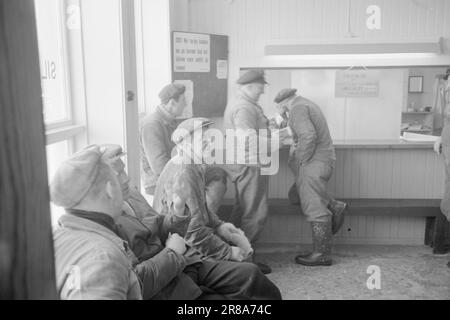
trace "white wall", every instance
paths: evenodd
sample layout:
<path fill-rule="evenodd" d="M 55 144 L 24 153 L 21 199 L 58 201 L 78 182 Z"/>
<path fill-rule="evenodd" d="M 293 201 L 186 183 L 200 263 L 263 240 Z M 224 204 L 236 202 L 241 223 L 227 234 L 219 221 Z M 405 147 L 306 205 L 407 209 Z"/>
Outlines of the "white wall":
<path fill-rule="evenodd" d="M 406 85 L 408 74 L 408 69 L 379 69 L 379 97 L 367 98 L 335 98 L 335 90 L 336 70 L 330 69 L 312 70 L 292 70 L 292 87 L 297 88 L 299 94 L 317 103 L 321 108 L 328 122 L 333 140 L 352 140 L 356 139 L 371 140 L 398 139 L 400 135 L 401 112 L 406 102 Z"/>
<path fill-rule="evenodd" d="M 240 67 L 270 67 L 340 66 L 363 64 L 367 66 L 376 65 L 435 64 L 450 64 L 449 56 L 431 59 L 418 58 L 410 59 L 388 57 L 382 60 L 366 59 L 344 59 L 340 58 L 303 60 L 295 59 L 276 59 L 264 57 L 264 47 L 268 42 L 289 39 L 303 40 L 312 39 L 345 39 L 349 37 L 349 31 L 359 40 L 401 40 L 408 41 L 425 38 L 450 37 L 450 1 L 446 0 L 334 0 L 236 0 L 232 1 L 218 0 L 189 0 L 189 11 L 182 7 L 175 7 L 178 16 L 183 14 L 188 15 L 189 31 L 230 35 L 230 92 L 232 92 Z M 371 31 L 366 28 L 366 10 L 369 5 L 379 5 L 381 9 L 381 30 Z"/>

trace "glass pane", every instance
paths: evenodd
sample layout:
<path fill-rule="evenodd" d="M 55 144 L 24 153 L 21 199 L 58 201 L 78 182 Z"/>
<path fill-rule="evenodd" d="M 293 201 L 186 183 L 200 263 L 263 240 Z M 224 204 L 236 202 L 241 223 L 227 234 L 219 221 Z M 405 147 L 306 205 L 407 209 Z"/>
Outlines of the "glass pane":
<path fill-rule="evenodd" d="M 62 1 L 58 0 L 35 0 L 35 5 L 38 40 L 41 71 L 41 78 L 45 124 L 48 124 L 69 119 L 69 116 L 66 95 L 66 82 L 64 66 L 64 47 L 62 31 L 63 24 L 62 11 L 61 9 Z"/>
<path fill-rule="evenodd" d="M 46 148 L 47 157 L 47 161 L 48 179 L 50 183 L 57 169 L 62 162 L 69 157 L 69 142 L 70 141 L 66 140 L 61 142 L 49 145 Z M 52 224 L 53 226 L 57 225 L 57 222 L 60 216 L 64 213 L 64 209 L 56 206 L 51 202 L 51 206 Z"/>

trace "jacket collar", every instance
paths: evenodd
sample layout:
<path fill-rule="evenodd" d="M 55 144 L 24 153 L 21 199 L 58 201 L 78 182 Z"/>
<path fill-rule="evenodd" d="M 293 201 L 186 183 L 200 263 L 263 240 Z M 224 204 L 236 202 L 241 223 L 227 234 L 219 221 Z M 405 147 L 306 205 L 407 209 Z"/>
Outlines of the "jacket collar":
<path fill-rule="evenodd" d="M 176 118 L 166 110 L 164 108 L 161 104 L 157 108 L 156 112 L 157 112 L 162 121 L 171 126 L 176 126 Z"/>
<path fill-rule="evenodd" d="M 238 97 L 247 101 L 257 106 L 259 106 L 258 102 L 253 99 L 246 94 L 245 92 L 240 89 L 239 88 L 237 95 Z"/>
<path fill-rule="evenodd" d="M 80 230 L 88 232 L 95 233 L 107 239 L 113 243 L 123 252 L 129 257 L 129 247 L 127 242 L 123 240 L 119 237 L 113 232 L 107 228 L 95 222 L 69 214 L 65 214 L 60 217 L 59 222 L 59 226 L 63 228 L 67 228 L 71 229 Z"/>

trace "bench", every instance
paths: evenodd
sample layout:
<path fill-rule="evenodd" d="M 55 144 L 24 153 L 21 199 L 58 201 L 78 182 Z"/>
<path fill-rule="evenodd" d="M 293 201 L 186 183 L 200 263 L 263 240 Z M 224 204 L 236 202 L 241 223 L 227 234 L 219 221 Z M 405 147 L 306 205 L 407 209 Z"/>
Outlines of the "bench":
<path fill-rule="evenodd" d="M 448 252 L 450 247 L 449 242 L 450 235 L 449 224 L 440 211 L 440 200 L 432 199 L 340 199 L 349 205 L 347 212 L 347 216 L 386 216 L 409 217 L 422 217 L 426 218 L 426 226 L 424 244 L 433 247 L 433 252 L 439 254 Z M 269 212 L 275 212 L 279 215 L 301 215 L 301 210 L 299 206 L 290 204 L 287 199 L 269 199 Z M 226 199 L 223 204 L 218 214 L 223 220 L 228 221 L 234 201 L 231 199 Z"/>

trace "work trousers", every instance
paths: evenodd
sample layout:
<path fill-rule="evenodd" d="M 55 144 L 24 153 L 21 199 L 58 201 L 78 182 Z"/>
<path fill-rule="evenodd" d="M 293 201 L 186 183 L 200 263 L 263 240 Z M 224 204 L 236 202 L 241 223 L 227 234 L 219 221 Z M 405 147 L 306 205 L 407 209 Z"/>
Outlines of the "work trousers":
<path fill-rule="evenodd" d="M 306 217 L 307 221 L 312 222 L 329 222 L 332 215 L 332 212 L 328 209 L 328 205 L 331 199 L 327 191 L 327 184 L 333 174 L 334 166 L 334 161 L 325 162 L 313 159 L 313 160 L 306 164 L 301 165 L 297 163 L 291 162 L 289 165 L 296 178 L 296 186 L 299 197 L 300 198 L 301 208 Z"/>
<path fill-rule="evenodd" d="M 211 299 L 238 300 L 281 300 L 281 294 L 277 286 L 263 274 L 257 266 L 251 263 L 242 262 L 222 261 L 206 260 L 201 263 L 192 265 L 185 268 L 184 272 L 202 289 L 203 293 L 199 298 L 207 300 Z"/>
<path fill-rule="evenodd" d="M 261 171 L 259 167 L 243 166 L 232 166 L 227 171 L 230 175 L 235 187 L 236 200 L 231 215 L 231 222 L 236 226 L 242 229 L 251 243 L 256 241 L 262 230 L 266 221 L 268 213 L 268 193 L 269 175 L 261 175 Z M 240 168 L 238 173 L 236 168 Z"/>
<path fill-rule="evenodd" d="M 264 275 L 257 266 L 251 263 L 226 261 L 205 260 L 187 266 L 182 273 L 174 279 L 151 300 L 193 300 L 197 299 L 204 300 L 281 300 L 281 294 L 277 286 Z"/>

